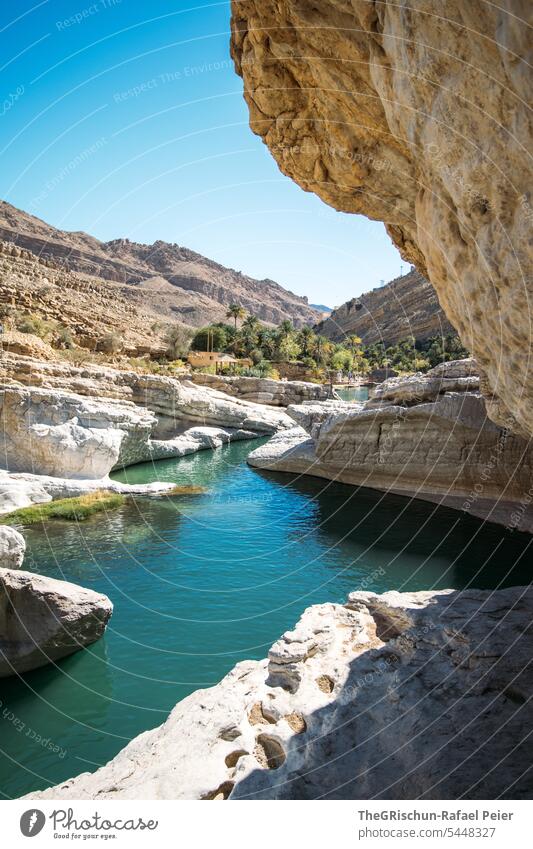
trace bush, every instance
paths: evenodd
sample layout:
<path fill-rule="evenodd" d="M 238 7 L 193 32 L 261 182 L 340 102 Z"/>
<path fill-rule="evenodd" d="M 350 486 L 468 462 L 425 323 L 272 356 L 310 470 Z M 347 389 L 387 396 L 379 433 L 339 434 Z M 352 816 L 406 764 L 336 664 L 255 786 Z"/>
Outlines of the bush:
<path fill-rule="evenodd" d="M 96 345 L 97 351 L 99 351 L 108 354 L 115 354 L 120 352 L 123 348 L 123 342 L 121 336 L 118 334 L 113 332 L 109 332 L 98 338 Z"/>
<path fill-rule="evenodd" d="M 168 328 L 166 335 L 166 342 L 168 346 L 167 351 L 168 356 L 173 360 L 186 356 L 190 347 L 193 334 L 192 329 L 181 325 L 176 325 Z"/>
<path fill-rule="evenodd" d="M 199 329 L 194 335 L 190 346 L 193 351 L 206 351 L 211 350 L 220 352 L 225 350 L 227 343 L 227 335 L 224 328 L 216 325 L 213 325 Z"/>
<path fill-rule="evenodd" d="M 55 341 L 58 347 L 69 350 L 74 348 L 75 344 L 74 339 L 71 332 L 66 326 L 60 325 L 57 330 L 55 336 Z"/>
<path fill-rule="evenodd" d="M 57 328 L 57 323 L 54 321 L 49 321 L 36 314 L 28 313 L 18 317 L 15 321 L 15 326 L 18 331 L 24 333 L 33 334 L 46 341 L 48 341 Z"/>

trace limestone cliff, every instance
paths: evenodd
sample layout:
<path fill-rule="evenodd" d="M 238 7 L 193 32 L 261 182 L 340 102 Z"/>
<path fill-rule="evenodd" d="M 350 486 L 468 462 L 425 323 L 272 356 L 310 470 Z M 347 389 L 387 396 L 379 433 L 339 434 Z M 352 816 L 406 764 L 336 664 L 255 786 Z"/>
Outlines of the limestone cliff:
<path fill-rule="evenodd" d="M 366 346 L 382 341 L 387 347 L 412 336 L 418 341 L 455 332 L 440 306 L 435 291 L 427 279 L 415 270 L 391 281 L 384 286 L 352 299 L 337 308 L 317 326 L 317 330 L 332 341 L 339 342 L 351 335 L 358 335 Z"/>
<path fill-rule="evenodd" d="M 238 73 L 243 76 L 252 129 L 264 139 L 283 173 L 337 209 L 382 220 L 401 254 L 431 279 L 446 314 L 487 375 L 483 386 L 492 419 L 529 435 L 533 432 L 533 386 L 526 363 L 531 355 L 531 279 L 528 275 L 528 236 L 533 215 L 529 199 L 527 151 L 531 144 L 531 125 L 527 105 L 530 80 L 526 59 L 530 46 L 527 17 L 532 7 L 523 0 L 504 0 L 496 5 L 479 0 L 439 2 L 435 0 L 375 3 L 364 0 L 323 0 L 319 5 L 303 0 L 241 0 L 233 2 L 232 53 Z"/>

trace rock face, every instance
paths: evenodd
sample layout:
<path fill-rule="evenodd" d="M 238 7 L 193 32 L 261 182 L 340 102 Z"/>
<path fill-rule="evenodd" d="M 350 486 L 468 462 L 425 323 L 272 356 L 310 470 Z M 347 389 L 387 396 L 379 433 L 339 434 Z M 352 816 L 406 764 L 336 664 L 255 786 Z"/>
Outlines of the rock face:
<path fill-rule="evenodd" d="M 116 327 L 130 351 L 144 347 L 147 351 L 162 343 L 159 333 L 151 334 L 147 331 L 157 318 L 175 324 L 177 319 L 187 325 L 198 327 L 209 322 L 224 320 L 228 305 L 236 302 L 264 321 L 277 324 L 288 318 L 298 326 L 315 323 L 320 317 L 320 312 L 309 306 L 306 299 L 296 295 L 272 280 L 256 280 L 232 269 L 227 268 L 185 247 L 159 240 L 151 245 L 138 244 L 123 238 L 104 243 L 84 233 L 71 233 L 59 230 L 5 202 L 0 202 L 0 247 L 0 268 L 4 273 L 0 282 L 0 294 L 8 303 L 14 293 L 18 304 L 69 326 L 87 347 L 94 348 L 94 341 L 105 330 Z M 41 268 L 45 262 L 49 270 Z"/>
<path fill-rule="evenodd" d="M 338 210 L 362 214 L 382 221 L 405 259 L 411 261 L 433 284 L 445 313 L 487 376 L 482 385 L 491 419 L 527 436 L 533 434 L 533 384 L 528 366 L 532 347 L 530 308 L 532 298 L 529 241 L 533 213 L 524 182 L 531 139 L 528 100 L 529 5 L 523 0 L 490 5 L 479 0 L 442 2 L 429 0 L 422 9 L 416 1 L 370 3 L 363 0 L 325 0 L 318 5 L 299 0 L 236 0 L 232 4 L 232 53 L 238 73 L 243 76 L 252 129 L 267 143 L 282 172 Z"/>
<path fill-rule="evenodd" d="M 327 385 L 316 384 L 304 381 L 279 381 L 266 378 L 244 377 L 238 376 L 234 377 L 205 374 L 197 372 L 191 375 L 191 379 L 196 385 L 207 386 L 234 397 L 238 397 L 254 403 L 286 407 L 290 404 L 297 404 L 309 401 L 326 401 L 330 394 L 330 389 Z"/>
<path fill-rule="evenodd" d="M 65 478 L 103 479 L 117 464 L 127 465 L 147 458 L 149 437 L 156 423 L 155 416 L 131 404 L 121 404 L 114 401 L 104 402 L 61 391 L 7 387 L 0 391 L 0 411 L 2 426 L 0 436 L 0 453 L 8 470 L 12 472 L 29 472 L 45 475 L 60 474 Z"/>
<path fill-rule="evenodd" d="M 423 499 L 446 505 L 510 527 L 533 532 L 533 499 L 531 493 L 533 474 L 533 447 L 531 442 L 500 428 L 487 418 L 484 401 L 478 390 L 479 378 L 471 374 L 472 362 L 467 360 L 440 366 L 424 375 L 390 379 L 377 388 L 375 396 L 365 404 L 336 405 L 332 410 L 317 404 L 289 407 L 287 412 L 299 426 L 291 431 L 280 433 L 248 456 L 248 462 L 257 468 L 311 475 Z"/>
<path fill-rule="evenodd" d="M 99 400 L 108 399 L 121 402 L 129 402 L 150 412 L 157 420 L 152 435 L 155 440 L 175 435 L 193 425 L 212 426 L 227 428 L 241 428 L 261 434 L 272 433 L 291 424 L 284 412 L 272 409 L 237 398 L 229 398 L 226 394 L 173 378 L 95 366 L 77 367 L 60 362 L 49 363 L 29 358 L 6 354 L 0 357 L 0 384 L 12 385 L 21 384 L 31 387 L 60 390 Z"/>
<path fill-rule="evenodd" d="M 151 460 L 183 456 L 204 449 L 217 447 L 237 439 L 250 439 L 292 426 L 291 420 L 281 411 L 229 397 L 223 393 L 168 378 L 102 368 L 76 368 L 60 363 L 48 363 L 8 354 L 0 357 L 0 377 L 5 385 L 0 390 L 0 411 L 2 424 L 0 450 L 5 468 L 12 473 L 26 473 L 68 479 L 101 481 L 115 468 Z M 17 493 L 33 498 L 31 492 L 20 493 L 15 486 L 15 498 L 8 501 L 10 509 L 24 504 L 17 502 Z"/>
<path fill-rule="evenodd" d="M 26 544 L 23 536 L 13 528 L 6 526 L 0 526 L 0 563 L 3 568 L 10 569 L 17 569 L 21 567 L 24 559 Z"/>
<path fill-rule="evenodd" d="M 366 346 L 382 341 L 387 347 L 410 337 L 422 341 L 434 336 L 441 336 L 455 331 L 440 306 L 434 289 L 426 278 L 415 270 L 389 282 L 386 285 L 354 298 L 335 309 L 322 321 L 317 325 L 317 331 L 333 341 L 339 342 L 352 335 L 358 335 Z"/>
<path fill-rule="evenodd" d="M 230 397 L 226 394 L 170 378 L 125 372 L 109 368 L 76 368 L 62 363 L 41 361 L 5 353 L 0 358 L 0 412 L 1 416 L 0 451 L 3 458 L 0 474 L 0 513 L 60 498 L 74 497 L 103 488 L 119 493 L 150 496 L 163 494 L 173 488 L 171 483 L 128 485 L 109 479 L 108 475 L 114 469 L 142 462 L 181 457 L 201 450 L 218 448 L 236 440 L 251 439 L 292 427 L 292 420 L 282 411 Z"/>
<path fill-rule="evenodd" d="M 176 706 L 163 726 L 139 735 L 106 766 L 25 798 L 40 799 L 324 799 L 462 799 L 529 798 L 533 789 L 526 732 L 533 722 L 530 624 L 533 613 L 533 589 L 515 588 L 501 591 L 425 592 L 409 594 L 353 592 L 345 605 L 325 604 L 308 608 L 294 630 L 286 633 L 271 649 L 267 660 L 240 662 L 216 687 L 195 692 Z"/>
<path fill-rule="evenodd" d="M 23 673 L 64 657 L 94 642 L 102 636 L 114 606 L 106 596 L 64 581 L 60 581 L 28 572 L 0 567 L 0 677 Z"/>

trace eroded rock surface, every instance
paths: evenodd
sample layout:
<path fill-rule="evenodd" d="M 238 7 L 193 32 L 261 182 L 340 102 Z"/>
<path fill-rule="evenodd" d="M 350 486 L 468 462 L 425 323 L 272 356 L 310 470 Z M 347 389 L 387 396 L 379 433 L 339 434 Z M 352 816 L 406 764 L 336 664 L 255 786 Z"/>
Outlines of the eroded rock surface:
<path fill-rule="evenodd" d="M 0 678 L 26 672 L 62 658 L 94 642 L 102 636 L 113 609 L 112 603 L 106 596 L 70 583 L 19 570 L 0 568 Z"/>
<path fill-rule="evenodd" d="M 441 306 L 486 375 L 482 385 L 491 419 L 522 434 L 533 435 L 532 327 L 531 318 L 532 289 L 530 238 L 533 215 L 529 194 L 527 151 L 532 148 L 529 103 L 530 5 L 523 0 L 489 4 L 481 0 L 440 2 L 368 2 L 364 0 L 325 0 L 318 5 L 303 0 L 236 0 L 232 4 L 232 52 L 238 73 L 243 77 L 252 130 L 264 139 L 283 173 L 337 209 L 382 220 L 398 248 L 435 286 Z"/>
<path fill-rule="evenodd" d="M 2 568 L 11 569 L 17 569 L 21 567 L 23 562 L 26 548 L 26 544 L 23 536 L 15 529 L 8 526 L 0 526 L 0 563 Z"/>
<path fill-rule="evenodd" d="M 1 420 L 0 449 L 8 476 L 0 473 L 0 512 L 59 497 L 91 491 L 94 487 L 147 494 L 171 488 L 169 483 L 132 488 L 109 481 L 108 475 L 113 469 L 147 461 L 184 456 L 201 450 L 217 448 L 236 440 L 251 439 L 292 426 L 290 418 L 282 411 L 230 397 L 223 393 L 174 379 L 120 371 L 109 368 L 79 368 L 6 354 L 0 358 L 0 410 Z"/>
<path fill-rule="evenodd" d="M 282 381 L 265 378 L 261 378 L 237 376 L 224 376 L 205 374 L 198 372 L 191 375 L 191 379 L 195 384 L 212 388 L 234 397 L 238 397 L 254 403 L 286 407 L 290 404 L 297 404 L 309 401 L 326 401 L 330 396 L 330 387 L 322 384 L 315 384 L 304 381 Z"/>
<path fill-rule="evenodd" d="M 249 464 L 262 469 L 312 475 L 424 499 L 449 506 L 516 529 L 533 532 L 533 446 L 531 442 L 500 428 L 487 417 L 484 400 L 478 391 L 479 379 L 472 371 L 472 361 L 458 361 L 441 366 L 426 375 L 389 379 L 378 388 L 374 397 L 364 404 L 328 405 L 305 405 L 289 407 L 287 411 L 299 427 L 278 434 L 248 456 Z"/>
<path fill-rule="evenodd" d="M 275 643 L 266 660 L 240 662 L 217 686 L 193 693 L 176 706 L 164 724 L 135 738 L 106 766 L 25 798 L 40 799 L 312 799 L 316 798 L 383 799 L 528 798 L 533 790 L 527 736 L 533 717 L 533 675 L 531 669 L 533 589 L 515 588 L 493 592 L 478 590 L 383 594 L 353 592 L 346 603 L 317 605 L 306 610 L 296 627 Z"/>

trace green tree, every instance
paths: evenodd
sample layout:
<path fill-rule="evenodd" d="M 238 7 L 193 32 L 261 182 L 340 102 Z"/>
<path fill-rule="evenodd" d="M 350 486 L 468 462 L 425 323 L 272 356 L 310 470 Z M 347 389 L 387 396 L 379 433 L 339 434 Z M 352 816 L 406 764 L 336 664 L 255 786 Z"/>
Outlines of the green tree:
<path fill-rule="evenodd" d="M 311 327 L 304 325 L 299 332 L 298 337 L 298 341 L 301 349 L 301 353 L 303 357 L 309 357 L 311 352 L 315 335 Z"/>
<path fill-rule="evenodd" d="M 220 352 L 225 350 L 227 343 L 227 336 L 224 328 L 217 325 L 209 325 L 198 330 L 193 337 L 191 344 L 191 349 L 197 351 L 216 351 Z"/>
<path fill-rule="evenodd" d="M 234 323 L 235 331 L 237 328 L 237 320 L 245 318 L 246 312 L 243 307 L 237 304 L 234 303 L 230 304 L 226 313 L 226 318 L 234 318 Z"/>

